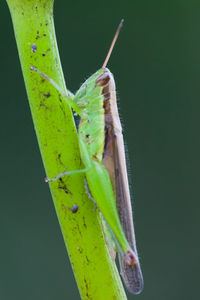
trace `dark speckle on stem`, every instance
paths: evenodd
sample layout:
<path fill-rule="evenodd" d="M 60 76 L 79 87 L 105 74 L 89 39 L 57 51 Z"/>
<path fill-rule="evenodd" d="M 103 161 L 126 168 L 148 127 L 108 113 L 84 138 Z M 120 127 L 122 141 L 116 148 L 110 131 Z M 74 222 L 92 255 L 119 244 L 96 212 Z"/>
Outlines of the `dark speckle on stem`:
<path fill-rule="evenodd" d="M 77 212 L 79 208 L 77 204 L 73 205 L 71 209 L 72 213 L 76 213 Z"/>
<path fill-rule="evenodd" d="M 90 261 L 87 256 L 85 256 L 87 261 L 87 265 L 88 263 L 89 265 Z"/>
<path fill-rule="evenodd" d="M 85 287 L 86 285 L 86 290 L 88 290 L 88 286 L 87 281 L 84 277 Z"/>
<path fill-rule="evenodd" d="M 83 224 L 86 229 L 87 227 L 85 220 L 85 217 L 83 215 Z"/>
<path fill-rule="evenodd" d="M 48 98 L 52 95 L 48 92 L 49 93 L 43 95 L 47 98 Z"/>
<path fill-rule="evenodd" d="M 83 250 L 79 247 L 77 247 L 77 250 L 81 253 L 83 253 Z"/>
<path fill-rule="evenodd" d="M 62 161 L 61 154 L 59 152 L 57 159 L 60 165 L 64 166 L 63 162 Z M 59 132 L 60 132 L 59 128 L 58 131 Z"/>
<path fill-rule="evenodd" d="M 63 178 L 59 178 L 59 183 L 58 188 L 62 190 L 67 194 L 72 194 L 68 189 L 66 185 L 62 179 Z"/>
<path fill-rule="evenodd" d="M 62 104 L 62 101 L 61 94 L 57 95 L 59 96 L 59 100 Z"/>
<path fill-rule="evenodd" d="M 37 48 L 36 44 L 34 44 L 31 46 L 31 50 L 34 54 L 37 50 Z"/>

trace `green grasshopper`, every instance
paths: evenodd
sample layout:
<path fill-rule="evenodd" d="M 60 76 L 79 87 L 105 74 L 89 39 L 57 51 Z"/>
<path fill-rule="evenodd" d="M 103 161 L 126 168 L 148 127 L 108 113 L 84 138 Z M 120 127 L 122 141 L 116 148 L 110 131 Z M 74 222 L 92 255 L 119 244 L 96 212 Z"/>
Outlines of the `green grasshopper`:
<path fill-rule="evenodd" d="M 135 294 L 140 293 L 143 287 L 143 279 L 137 254 L 134 230 L 132 218 L 132 213 L 130 195 L 127 174 L 125 157 L 124 144 L 121 125 L 118 113 L 116 98 L 115 83 L 113 75 L 106 67 L 109 58 L 117 38 L 123 22 L 122 20 L 117 30 L 105 61 L 101 69 L 91 76 L 80 88 L 74 96 L 70 93 L 66 94 L 54 81 L 32 66 L 31 70 L 37 72 L 54 86 L 66 101 L 81 118 L 78 129 L 81 158 L 85 168 L 80 170 L 65 172 L 59 174 L 52 179 L 47 179 L 47 181 L 55 181 L 63 176 L 75 174 L 83 172 L 85 173 L 90 192 L 106 222 L 115 240 L 119 254 L 119 258 L 121 271 L 124 281 L 129 291 Z"/>

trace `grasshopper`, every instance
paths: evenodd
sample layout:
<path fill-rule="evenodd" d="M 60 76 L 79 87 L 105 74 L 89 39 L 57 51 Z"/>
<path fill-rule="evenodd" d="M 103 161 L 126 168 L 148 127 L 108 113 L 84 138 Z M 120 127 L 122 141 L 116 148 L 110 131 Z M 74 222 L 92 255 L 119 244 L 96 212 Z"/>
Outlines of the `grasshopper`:
<path fill-rule="evenodd" d="M 31 70 L 37 72 L 54 86 L 63 97 L 67 104 L 71 106 L 81 119 L 78 128 L 79 144 L 82 162 L 85 168 L 81 170 L 70 171 L 61 173 L 57 175 L 52 179 L 47 178 L 47 181 L 54 181 L 62 177 L 84 172 L 86 176 L 87 182 L 90 192 L 106 222 L 104 226 L 108 227 L 116 243 L 117 249 L 119 253 L 119 259 L 122 277 L 129 291 L 135 294 L 140 293 L 143 287 L 143 279 L 137 252 L 133 222 L 130 196 L 126 165 L 123 136 L 117 105 L 115 83 L 113 75 L 106 66 L 124 20 L 122 20 L 118 27 L 107 56 L 102 68 L 92 75 L 79 89 L 74 96 L 70 93 L 66 94 L 53 80 L 32 66 Z M 105 229 L 105 235 L 110 238 Z"/>

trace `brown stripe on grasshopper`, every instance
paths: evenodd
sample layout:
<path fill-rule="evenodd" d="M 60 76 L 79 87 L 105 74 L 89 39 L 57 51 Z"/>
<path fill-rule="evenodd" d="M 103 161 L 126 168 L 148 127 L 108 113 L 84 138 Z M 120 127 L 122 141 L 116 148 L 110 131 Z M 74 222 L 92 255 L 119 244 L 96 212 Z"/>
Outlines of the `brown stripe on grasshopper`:
<path fill-rule="evenodd" d="M 140 293 L 143 287 L 143 279 L 138 258 L 136 246 L 135 236 L 132 218 L 132 212 L 130 196 L 127 173 L 125 157 L 124 144 L 121 124 L 118 112 L 116 96 L 115 83 L 112 73 L 107 69 L 105 69 L 104 78 L 110 78 L 106 82 L 106 84 L 103 88 L 102 95 L 110 95 L 109 96 L 104 96 L 104 107 L 105 129 L 105 141 L 103 159 L 103 163 L 109 174 L 114 192 L 116 196 L 116 203 L 118 212 L 123 229 L 127 239 L 134 252 L 128 251 L 125 255 L 119 254 L 119 258 L 121 271 L 124 281 L 129 291 L 135 294 Z"/>
<path fill-rule="evenodd" d="M 110 77 L 109 74 L 108 74 L 105 72 L 99 76 L 96 80 L 95 82 L 96 86 L 100 86 L 105 87 L 108 83 L 110 81 Z"/>
<path fill-rule="evenodd" d="M 96 85 L 103 87 L 102 91 L 103 101 L 104 101 L 103 106 L 104 110 L 105 128 L 105 136 L 104 147 L 103 158 L 105 157 L 107 168 L 108 166 L 107 171 L 112 173 L 112 170 L 114 170 L 114 166 L 111 167 L 114 161 L 113 160 L 113 153 L 109 151 L 111 151 L 112 148 L 113 150 L 112 143 L 112 139 L 116 137 L 115 136 L 113 128 L 113 123 L 111 111 L 111 106 L 110 102 L 111 94 L 110 88 L 111 89 L 110 83 L 111 77 L 112 75 L 110 71 L 106 68 L 104 73 L 99 76 L 96 80 Z M 111 181 L 112 181 L 114 177 L 114 172 L 111 177 L 110 175 Z M 114 186 L 114 180 L 111 185 Z"/>
<path fill-rule="evenodd" d="M 143 279 L 137 253 L 135 237 L 132 214 L 131 202 L 128 181 L 125 156 L 124 143 L 121 124 L 118 112 L 116 96 L 116 91 L 114 78 L 111 72 L 106 67 L 108 61 L 113 48 L 118 36 L 123 23 L 123 19 L 119 25 L 106 58 L 103 64 L 102 68 L 105 72 L 96 79 L 96 85 L 103 87 L 102 92 L 104 99 L 104 106 L 105 134 L 104 143 L 103 164 L 108 172 L 114 192 L 116 196 L 116 204 L 121 224 L 127 239 L 132 249 L 128 250 L 124 255 L 119 254 L 119 258 L 121 274 L 128 289 L 132 293 L 137 294 L 141 292 L 143 288 Z"/>
<path fill-rule="evenodd" d="M 104 87 L 102 91 L 102 94 L 104 98 L 104 113 L 105 117 L 107 114 L 108 116 L 111 110 L 110 101 L 110 99 L 111 95 L 109 89 L 109 84 L 108 84 L 105 86 Z"/>
<path fill-rule="evenodd" d="M 108 114 L 110 110 L 110 96 L 109 87 L 110 75 L 106 68 L 105 71 L 105 72 L 98 77 L 95 82 L 96 84 L 96 86 L 100 86 L 103 87 L 102 92 L 102 94 L 104 98 L 104 102 L 103 106 L 104 110 Z"/>

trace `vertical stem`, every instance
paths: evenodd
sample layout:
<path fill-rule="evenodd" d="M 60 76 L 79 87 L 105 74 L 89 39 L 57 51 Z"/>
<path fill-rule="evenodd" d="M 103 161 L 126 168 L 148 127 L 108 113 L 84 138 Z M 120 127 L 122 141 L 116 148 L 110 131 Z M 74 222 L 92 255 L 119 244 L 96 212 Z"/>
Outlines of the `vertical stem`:
<path fill-rule="evenodd" d="M 66 90 L 56 42 L 53 19 L 53 0 L 7 0 L 11 14 L 23 73 L 35 128 L 47 176 L 52 177 L 65 170 L 77 170 L 82 168 L 79 151 L 77 134 L 72 115 L 71 109 L 65 104 L 57 91 L 48 82 L 43 79 L 35 72 L 31 72 L 30 67 L 33 66 L 49 76 L 61 87 Z M 106 247 L 102 234 L 98 211 L 94 211 L 94 206 L 91 200 L 89 200 L 86 194 L 84 184 L 84 175 L 77 175 L 65 177 L 50 184 L 52 196 L 64 239 L 82 299 L 126 299 L 119 275 L 115 265 L 111 260 Z M 76 203 L 80 209 L 74 214 L 70 209 Z"/>

